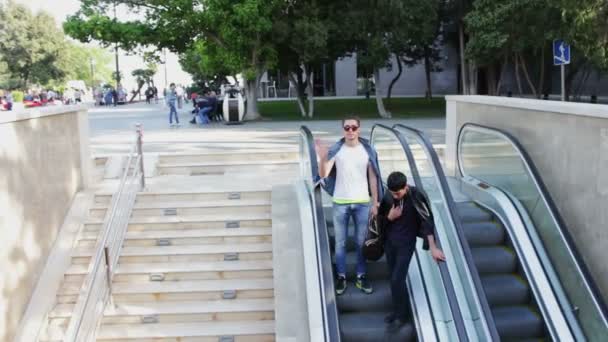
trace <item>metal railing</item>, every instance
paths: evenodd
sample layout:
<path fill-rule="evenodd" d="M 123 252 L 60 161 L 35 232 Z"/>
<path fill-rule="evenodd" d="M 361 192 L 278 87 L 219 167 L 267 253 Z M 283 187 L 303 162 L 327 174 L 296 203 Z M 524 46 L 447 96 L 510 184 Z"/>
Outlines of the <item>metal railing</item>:
<path fill-rule="evenodd" d="M 112 303 L 112 279 L 119 257 L 131 213 L 135 200 L 138 191 L 143 190 L 145 186 L 145 178 L 144 174 L 142 141 L 143 133 L 141 124 L 136 124 L 136 138 L 128 155 L 117 191 L 113 195 L 108 209 L 105 216 L 101 232 L 102 236 L 98 241 L 90 262 L 84 282 L 79 292 L 78 298 L 67 329 L 64 340 L 69 342 L 94 341 L 96 332 L 108 300 Z"/>
<path fill-rule="evenodd" d="M 457 296 L 452 282 L 449 270 L 445 263 L 439 261 L 438 265 L 441 279 L 443 283 L 452 317 L 454 321 L 454 325 L 459 341 L 469 341 L 469 337 L 466 332 L 465 323 L 457 300 Z M 371 136 L 371 141 L 374 141 L 374 137 L 377 131 L 381 129 L 386 132 L 390 132 L 393 137 L 398 140 L 405 155 L 417 188 L 424 193 L 424 188 L 414 155 L 406 139 L 400 133 L 389 127 L 381 124 L 377 124 L 373 126 Z M 442 242 L 438 234 L 434 236 L 437 247 L 441 248 Z M 431 204 L 429 200 L 429 205 Z"/>
<path fill-rule="evenodd" d="M 439 192 L 442 200 L 447 210 L 449 224 L 453 227 L 463 254 L 466 267 L 469 271 L 470 279 L 474 286 L 473 298 L 476 305 L 480 308 L 482 316 L 480 317 L 484 324 L 485 337 L 493 341 L 500 341 L 500 339 L 489 304 L 485 295 L 479 275 L 468 242 L 464 233 L 464 229 L 457 211 L 455 203 L 437 154 L 431 142 L 424 133 L 414 128 L 400 124 L 397 124 L 392 127 L 398 132 L 400 137 L 405 138 L 401 130 L 410 134 L 416 138 L 428 160 L 431 166 L 433 176 L 437 182 Z M 417 172 L 415 176 L 417 186 L 423 182 Z M 406 142 L 406 147 L 413 160 L 413 154 L 410 149 L 406 139 L 403 141 Z"/>
<path fill-rule="evenodd" d="M 317 258 L 317 264 L 319 267 L 319 287 L 321 294 L 321 305 L 323 309 L 322 314 L 324 336 L 326 342 L 338 342 L 341 340 L 337 306 L 331 261 L 331 256 L 330 243 L 323 209 L 321 187 L 319 181 L 318 166 L 312 133 L 306 126 L 301 126 L 300 131 L 303 153 L 307 156 L 306 160 L 301 162 L 310 163 L 302 165 L 301 172 L 311 189 L 311 203 L 313 210 L 316 240 Z"/>

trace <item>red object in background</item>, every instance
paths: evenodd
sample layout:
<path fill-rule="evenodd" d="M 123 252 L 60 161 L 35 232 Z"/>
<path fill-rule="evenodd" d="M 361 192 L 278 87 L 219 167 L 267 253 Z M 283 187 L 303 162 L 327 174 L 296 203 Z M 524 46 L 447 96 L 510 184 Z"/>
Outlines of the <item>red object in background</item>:
<path fill-rule="evenodd" d="M 48 101 L 46 100 L 38 101 L 40 100 L 31 101 L 27 101 L 25 100 L 23 101 L 25 109 L 26 108 L 30 108 L 44 106 L 46 105 Z"/>

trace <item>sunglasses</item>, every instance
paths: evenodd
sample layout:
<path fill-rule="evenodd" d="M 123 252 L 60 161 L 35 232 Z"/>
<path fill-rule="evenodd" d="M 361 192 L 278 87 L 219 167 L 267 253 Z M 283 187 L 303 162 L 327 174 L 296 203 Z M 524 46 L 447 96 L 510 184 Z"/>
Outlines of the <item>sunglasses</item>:
<path fill-rule="evenodd" d="M 344 131 L 349 131 L 356 132 L 358 130 L 359 126 L 353 125 L 354 126 L 347 125 L 343 127 Z"/>

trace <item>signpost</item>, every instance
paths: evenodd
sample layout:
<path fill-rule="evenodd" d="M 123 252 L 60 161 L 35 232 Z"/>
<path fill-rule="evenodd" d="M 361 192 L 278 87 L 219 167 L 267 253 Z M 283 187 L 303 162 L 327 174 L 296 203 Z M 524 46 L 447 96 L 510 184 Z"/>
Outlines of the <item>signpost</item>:
<path fill-rule="evenodd" d="M 557 66 L 559 65 L 561 69 L 561 86 L 562 90 L 561 99 L 562 101 L 566 101 L 565 73 L 565 65 L 570 63 L 571 57 L 570 50 L 570 46 L 562 40 L 553 40 L 553 57 L 554 65 Z"/>

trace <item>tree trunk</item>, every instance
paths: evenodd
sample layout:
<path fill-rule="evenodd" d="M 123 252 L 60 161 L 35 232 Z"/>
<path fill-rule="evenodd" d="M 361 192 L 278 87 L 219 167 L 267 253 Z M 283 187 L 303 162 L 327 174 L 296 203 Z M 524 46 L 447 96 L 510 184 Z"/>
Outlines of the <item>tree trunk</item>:
<path fill-rule="evenodd" d="M 307 90 L 308 100 L 308 116 L 309 118 L 313 118 L 314 114 L 314 104 L 313 73 L 312 68 L 309 69 L 311 70 L 304 69 L 307 73 L 306 78 L 307 76 L 307 84 L 308 92 Z"/>
<path fill-rule="evenodd" d="M 537 95 L 536 88 L 533 83 L 531 79 L 527 68 L 527 64 L 522 55 L 520 54 L 519 53 L 519 58 L 521 62 L 522 67 L 524 74 L 525 77 L 529 87 L 532 92 L 534 96 L 534 97 L 538 97 Z"/>
<path fill-rule="evenodd" d="M 400 57 L 396 54 L 395 55 L 395 56 L 398 68 L 398 73 L 393 79 L 390 84 L 388 88 L 387 99 L 391 99 L 392 91 L 393 87 L 402 75 L 403 68 Z"/>
<path fill-rule="evenodd" d="M 375 92 L 376 101 L 378 110 L 380 117 L 385 118 L 391 118 L 391 113 L 387 112 L 384 106 L 380 88 L 379 85 L 380 78 L 379 75 L 379 70 L 376 69 L 374 72 Z"/>
<path fill-rule="evenodd" d="M 467 73 L 468 69 L 466 64 L 465 53 L 464 48 L 465 50 L 464 35 L 464 23 L 460 20 L 459 27 L 459 39 L 460 55 L 461 69 L 462 87 L 463 95 L 468 95 L 468 80 Z"/>
<path fill-rule="evenodd" d="M 290 80 L 294 85 L 296 88 L 296 97 L 299 109 L 302 116 L 304 119 L 307 115 L 307 111 L 305 105 L 304 92 L 300 90 L 302 89 L 301 81 L 301 77 L 297 77 L 295 74 L 290 72 L 288 76 Z"/>
<path fill-rule="evenodd" d="M 519 62 L 517 56 L 517 54 L 515 54 L 513 59 L 515 68 L 515 72 L 516 82 L 518 87 L 519 95 L 521 96 L 523 92 L 522 90 L 522 86 L 521 81 L 519 70 Z"/>
<path fill-rule="evenodd" d="M 543 45 L 541 49 L 540 70 L 540 76 L 539 85 L 537 93 L 538 93 L 538 98 L 540 98 L 544 92 L 545 71 L 545 46 Z"/>
<path fill-rule="evenodd" d="M 469 64 L 468 62 L 468 67 L 469 73 L 467 77 L 468 81 L 468 87 L 469 85 L 468 94 L 471 95 L 477 95 L 478 91 L 478 86 L 477 88 L 478 80 L 478 71 L 477 66 L 474 62 L 470 62 Z"/>
<path fill-rule="evenodd" d="M 261 75 L 259 71 L 254 80 L 245 80 L 246 86 L 245 91 L 246 89 L 246 96 L 247 100 L 246 107 L 246 112 L 245 117 L 249 120 L 257 120 L 261 118 L 258 107 L 258 86 Z"/>
<path fill-rule="evenodd" d="M 496 95 L 495 90 L 497 82 L 496 79 L 496 65 L 495 63 L 491 63 L 488 67 L 487 65 L 486 77 L 487 91 L 488 95 L 492 96 Z"/>
<path fill-rule="evenodd" d="M 498 81 L 495 89 L 495 93 L 496 95 L 500 95 L 500 89 L 502 85 L 502 82 L 504 78 L 504 74 L 508 64 L 508 54 L 505 54 L 505 58 L 503 64 L 501 68 L 501 71 L 498 77 Z"/>
<path fill-rule="evenodd" d="M 425 48 L 425 53 L 424 60 L 425 68 L 426 84 L 427 90 L 426 88 L 425 98 L 428 99 L 432 99 L 432 94 L 431 73 L 431 69 L 430 60 L 428 54 L 428 48 Z"/>

